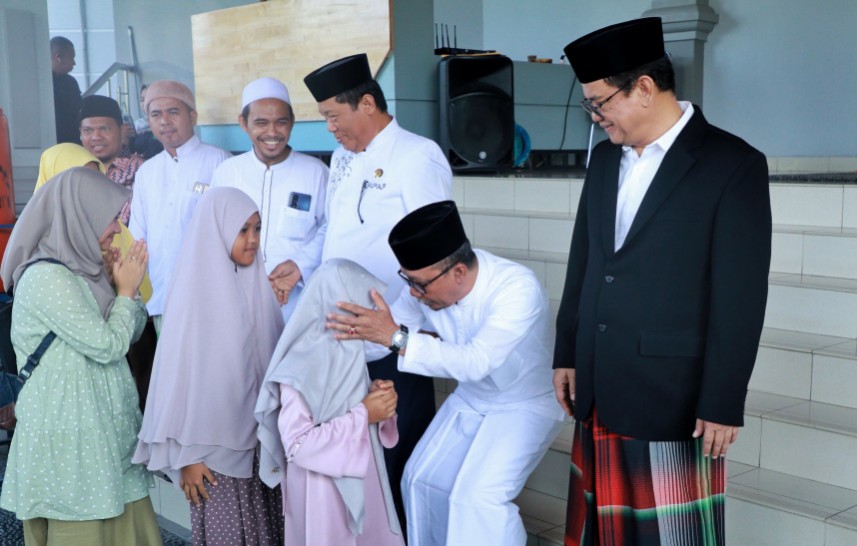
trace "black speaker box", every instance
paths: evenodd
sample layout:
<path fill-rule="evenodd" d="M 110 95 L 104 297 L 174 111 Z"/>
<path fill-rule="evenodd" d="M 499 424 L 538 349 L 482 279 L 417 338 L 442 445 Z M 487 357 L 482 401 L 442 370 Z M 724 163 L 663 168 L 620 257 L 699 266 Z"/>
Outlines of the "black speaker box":
<path fill-rule="evenodd" d="M 454 171 L 500 170 L 511 167 L 513 162 L 514 132 L 513 65 L 509 58 L 500 55 L 484 56 L 451 56 L 443 58 L 439 63 L 439 74 L 440 146 L 446 155 Z"/>

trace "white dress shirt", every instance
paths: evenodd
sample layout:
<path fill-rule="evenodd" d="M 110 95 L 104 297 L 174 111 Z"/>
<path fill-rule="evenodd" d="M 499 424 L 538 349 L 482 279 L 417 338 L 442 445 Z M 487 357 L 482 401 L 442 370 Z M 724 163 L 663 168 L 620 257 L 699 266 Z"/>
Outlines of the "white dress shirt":
<path fill-rule="evenodd" d="M 629 146 L 622 146 L 623 155 L 620 163 L 619 182 L 617 201 L 614 251 L 618 251 L 622 246 L 644 197 L 662 162 L 667 152 L 681 131 L 686 125 L 693 114 L 694 109 L 690 102 L 679 101 L 683 114 L 675 124 L 659 138 L 644 148 L 642 154 L 638 155 L 635 149 Z"/>
<path fill-rule="evenodd" d="M 253 199 L 259 209 L 262 220 L 259 257 L 264 263 L 266 272 L 270 274 L 277 265 L 291 258 L 296 263 L 302 273 L 302 282 L 292 290 L 288 302 L 283 308 L 284 317 L 287 321 L 299 299 L 304 281 L 308 280 L 320 263 L 324 237 L 317 237 L 317 232 L 324 222 L 325 203 L 328 169 L 320 160 L 293 150 L 284 161 L 268 167 L 251 151 L 226 160 L 215 171 L 211 185 L 233 187 L 241 190 Z"/>
<path fill-rule="evenodd" d="M 146 305 L 149 315 L 156 316 L 163 314 L 164 301 L 172 270 L 181 245 L 183 233 L 192 216 L 199 199 L 208 187 L 215 168 L 232 154 L 219 148 L 202 142 L 195 136 L 177 149 L 175 159 L 165 150 L 143 163 L 136 175 L 129 228 L 135 239 L 146 239 L 149 255 L 148 271 L 153 291 L 152 297 Z"/>
<path fill-rule="evenodd" d="M 405 284 L 397 275 L 399 265 L 388 243 L 388 237 L 392 227 L 408 213 L 429 203 L 451 199 L 452 174 L 448 162 L 435 142 L 402 129 L 394 118 L 371 142 L 363 152 L 350 152 L 341 147 L 333 153 L 327 193 L 327 225 L 322 231 L 324 242 L 322 259 L 345 258 L 356 262 L 388 285 L 385 298 L 390 304 L 398 296 Z"/>

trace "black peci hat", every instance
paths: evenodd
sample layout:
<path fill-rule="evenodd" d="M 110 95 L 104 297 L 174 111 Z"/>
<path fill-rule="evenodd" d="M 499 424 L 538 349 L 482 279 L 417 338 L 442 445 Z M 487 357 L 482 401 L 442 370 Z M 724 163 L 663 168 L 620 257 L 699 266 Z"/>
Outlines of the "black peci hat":
<path fill-rule="evenodd" d="M 388 241 L 399 263 L 403 269 L 414 271 L 433 265 L 450 256 L 464 244 L 467 240 L 457 208 L 453 201 L 449 200 L 426 205 L 413 211 L 407 215 L 394 226 L 390 233 Z"/>
<path fill-rule="evenodd" d="M 649 17 L 616 24 L 600 29 L 575 40 L 563 49 L 580 82 L 585 84 L 619 74 L 657 60 L 665 55 L 662 25 L 660 17 Z"/>
<path fill-rule="evenodd" d="M 327 64 L 313 71 L 304 78 L 304 82 L 317 102 L 321 102 L 342 93 L 350 90 L 373 79 L 366 53 L 362 53 L 340 59 Z"/>
<path fill-rule="evenodd" d="M 109 97 L 96 95 L 91 95 L 82 99 L 79 120 L 80 122 L 87 118 L 96 117 L 109 117 L 114 119 L 120 127 L 123 123 L 121 110 L 117 101 Z"/>

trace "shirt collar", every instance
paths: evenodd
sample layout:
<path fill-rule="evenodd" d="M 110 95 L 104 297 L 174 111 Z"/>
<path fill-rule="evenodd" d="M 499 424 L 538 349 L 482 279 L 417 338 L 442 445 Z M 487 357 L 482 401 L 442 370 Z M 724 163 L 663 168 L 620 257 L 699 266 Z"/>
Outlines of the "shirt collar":
<path fill-rule="evenodd" d="M 252 149 L 247 153 L 251 156 L 254 163 L 255 164 L 264 170 L 270 169 L 271 170 L 278 170 L 285 167 L 287 163 L 291 160 L 295 152 L 294 149 L 291 149 L 286 159 L 280 162 L 270 166 L 270 167 L 260 160 L 256 154 L 254 149 L 250 148 Z"/>
<path fill-rule="evenodd" d="M 391 121 L 373 138 L 367 146 L 366 149 L 363 153 L 367 153 L 377 148 L 383 148 L 389 143 L 393 141 L 396 132 L 398 131 L 399 127 L 395 117 L 392 117 Z"/>
<path fill-rule="evenodd" d="M 187 142 L 180 146 L 176 150 L 176 156 L 173 160 L 177 160 L 192 153 L 201 143 L 198 137 L 194 134 Z"/>
<path fill-rule="evenodd" d="M 656 146 L 662 149 L 664 152 L 668 151 L 680 133 L 687 124 L 694 113 L 694 107 L 689 101 L 677 101 L 683 113 L 679 120 L 668 130 L 657 139 L 646 147 L 646 149 L 651 148 Z M 633 147 L 627 146 L 622 147 L 624 153 L 632 152 L 635 156 L 637 155 Z"/>

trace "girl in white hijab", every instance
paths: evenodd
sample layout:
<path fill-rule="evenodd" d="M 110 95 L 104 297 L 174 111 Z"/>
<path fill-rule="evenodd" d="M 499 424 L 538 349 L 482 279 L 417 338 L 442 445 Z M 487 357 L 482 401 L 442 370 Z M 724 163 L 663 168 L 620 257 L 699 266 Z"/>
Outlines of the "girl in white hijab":
<path fill-rule="evenodd" d="M 257 444 L 254 404 L 284 322 L 257 253 L 261 220 L 254 202 L 241 191 L 231 188 L 213 188 L 206 191 L 185 234 L 166 297 L 163 326 L 158 343 L 138 447 L 133 460 L 168 475 L 191 503 L 193 545 L 282 545 L 282 516 L 279 489 L 272 491 L 260 482 L 254 460 Z"/>

